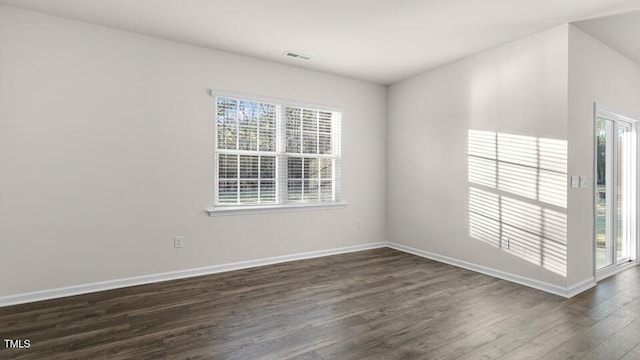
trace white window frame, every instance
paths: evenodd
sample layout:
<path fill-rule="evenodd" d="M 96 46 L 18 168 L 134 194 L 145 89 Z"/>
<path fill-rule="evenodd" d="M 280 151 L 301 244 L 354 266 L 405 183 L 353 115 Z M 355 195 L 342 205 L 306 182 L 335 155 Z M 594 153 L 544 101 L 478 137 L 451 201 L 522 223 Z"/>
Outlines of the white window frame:
<path fill-rule="evenodd" d="M 223 90 L 209 89 L 208 94 L 214 98 L 214 110 L 217 106 L 217 97 L 223 97 L 272 104 L 276 106 L 276 111 L 280 113 L 276 117 L 276 151 L 268 153 L 261 151 L 245 151 L 235 150 L 251 155 L 267 155 L 276 157 L 276 204 L 250 204 L 244 205 L 234 204 L 230 205 L 218 204 L 218 189 L 219 183 L 217 159 L 219 154 L 230 152 L 218 148 L 217 123 L 214 123 L 214 157 L 213 161 L 214 167 L 214 185 L 213 208 L 206 211 L 210 216 L 264 213 L 286 211 L 315 210 L 341 208 L 347 205 L 341 197 L 341 118 L 343 113 L 340 108 L 328 106 L 254 95 Z M 287 107 L 307 109 L 330 112 L 337 115 L 332 124 L 332 139 L 333 151 L 332 155 L 299 153 L 286 153 L 286 120 L 285 113 Z M 314 158 L 330 158 L 334 160 L 332 176 L 333 188 L 333 201 L 294 202 L 287 202 L 287 161 L 289 157 Z M 214 113 L 213 117 L 218 116 Z"/>

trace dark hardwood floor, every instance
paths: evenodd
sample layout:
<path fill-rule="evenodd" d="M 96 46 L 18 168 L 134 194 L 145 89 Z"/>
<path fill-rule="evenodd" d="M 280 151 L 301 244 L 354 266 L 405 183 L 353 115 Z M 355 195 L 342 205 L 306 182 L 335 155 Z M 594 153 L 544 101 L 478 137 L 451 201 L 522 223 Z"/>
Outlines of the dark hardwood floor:
<path fill-rule="evenodd" d="M 640 268 L 634 268 L 602 282 L 597 287 L 569 300 L 505 281 L 385 248 L 127 288 L 15 306 L 0 308 L 0 337 L 4 339 L 30 339 L 30 349 L 6 349 L 0 344 L 0 359 L 299 359 L 611 359 L 640 359 Z"/>

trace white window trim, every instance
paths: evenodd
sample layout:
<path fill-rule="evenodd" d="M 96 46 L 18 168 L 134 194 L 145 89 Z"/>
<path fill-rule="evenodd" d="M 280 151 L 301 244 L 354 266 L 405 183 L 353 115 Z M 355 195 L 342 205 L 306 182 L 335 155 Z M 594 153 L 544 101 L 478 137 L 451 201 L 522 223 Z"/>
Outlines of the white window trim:
<path fill-rule="evenodd" d="M 234 215 L 270 213 L 293 211 L 323 210 L 344 208 L 347 204 L 342 198 L 341 189 L 341 181 L 337 180 L 341 178 L 341 165 L 334 167 L 334 191 L 338 197 L 338 201 L 333 201 L 297 203 L 280 203 L 264 205 L 248 205 L 244 206 L 224 205 L 214 205 L 212 209 L 205 210 L 209 216 Z M 341 113 L 341 119 L 343 112 L 341 108 L 318 104 L 295 101 L 287 99 L 260 96 L 256 95 L 210 88 L 206 92 L 212 97 L 227 97 L 280 105 L 282 113 L 286 107 L 307 108 L 322 111 Z M 333 158 L 340 163 L 342 158 L 342 144 L 339 140 L 335 149 L 337 155 L 310 154 L 298 153 L 250 151 L 251 155 L 288 156 L 311 157 L 322 157 Z M 284 132 L 284 128 L 280 122 L 276 125 L 279 126 L 276 149 L 280 150 L 282 138 L 280 132 Z M 214 200 L 218 189 L 217 171 L 214 171 Z M 214 135 L 214 158 L 218 152 L 224 153 L 225 149 L 216 149 L 217 135 Z M 335 137 L 342 133 L 340 128 L 333 135 L 333 143 L 336 144 Z M 285 189 L 281 189 L 282 183 L 276 190 L 277 192 L 286 191 L 286 182 L 284 182 Z M 338 125 L 342 127 L 342 118 Z"/>
<path fill-rule="evenodd" d="M 208 215 L 210 216 L 241 215 L 250 214 L 271 213 L 308 210 L 327 210 L 344 208 L 347 204 L 346 202 L 342 202 L 340 202 L 303 203 L 268 205 L 250 206 L 233 206 L 217 207 L 211 210 L 207 210 Z"/>

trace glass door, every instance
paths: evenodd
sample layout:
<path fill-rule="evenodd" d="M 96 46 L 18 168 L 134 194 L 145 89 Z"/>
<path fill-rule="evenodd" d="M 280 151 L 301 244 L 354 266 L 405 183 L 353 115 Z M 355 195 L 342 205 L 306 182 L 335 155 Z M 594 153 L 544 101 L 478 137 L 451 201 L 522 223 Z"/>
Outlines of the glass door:
<path fill-rule="evenodd" d="M 616 159 L 616 196 L 615 200 L 616 210 L 615 222 L 616 232 L 616 241 L 615 245 L 616 253 L 616 263 L 628 262 L 631 258 L 631 247 L 632 223 L 631 219 L 632 213 L 631 204 L 633 203 L 632 199 L 631 178 L 632 160 L 631 128 L 630 124 L 620 122 L 616 124 L 616 140 L 617 150 L 615 155 Z"/>
<path fill-rule="evenodd" d="M 635 245 L 635 202 L 636 193 L 635 178 L 636 160 L 635 133 L 634 123 L 622 119 L 618 116 L 597 116 L 596 121 L 596 163 L 595 236 L 595 262 L 597 274 L 601 278 L 607 276 L 634 259 Z"/>
<path fill-rule="evenodd" d="M 613 197 L 611 196 L 613 184 L 612 180 L 613 170 L 612 152 L 613 141 L 612 137 L 613 121 L 597 118 L 596 121 L 596 250 L 596 269 L 600 269 L 612 265 L 612 230 L 610 213 L 612 208 Z"/>

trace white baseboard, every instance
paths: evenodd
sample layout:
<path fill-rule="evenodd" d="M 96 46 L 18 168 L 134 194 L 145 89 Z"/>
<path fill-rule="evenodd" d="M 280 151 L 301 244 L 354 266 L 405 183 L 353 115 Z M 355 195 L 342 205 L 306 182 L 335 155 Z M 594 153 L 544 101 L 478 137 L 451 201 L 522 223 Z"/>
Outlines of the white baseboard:
<path fill-rule="evenodd" d="M 391 242 L 378 242 L 346 247 L 315 251 L 239 262 L 184 270 L 126 278 L 38 291 L 0 297 L 0 307 L 64 297 L 145 284 L 224 272 L 274 264 L 372 249 L 386 247 L 466 269 L 523 285 L 567 298 L 574 296 L 596 285 L 595 278 L 585 280 L 567 288 L 490 268 L 422 250 Z"/>
<path fill-rule="evenodd" d="M 252 260 L 219 265 L 140 276 L 72 286 L 6 296 L 0 297 L 0 307 L 45 300 L 89 293 L 145 284 L 224 272 L 267 265 L 333 255 L 385 247 L 388 245 L 384 242 L 378 242 L 339 248 L 323 250 Z"/>
<path fill-rule="evenodd" d="M 447 264 L 477 272 L 533 288 L 563 297 L 569 298 L 595 285 L 595 279 L 589 279 L 568 288 L 536 280 L 479 265 L 437 254 L 395 243 L 389 242 L 387 246 L 394 249 L 412 254 Z"/>
<path fill-rule="evenodd" d="M 567 289 L 568 296 L 569 298 L 579 294 L 597 285 L 596 279 L 592 277 L 584 280 L 578 283 L 571 286 Z"/>

